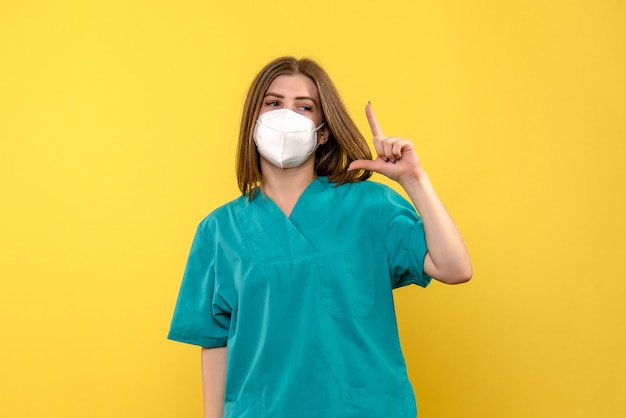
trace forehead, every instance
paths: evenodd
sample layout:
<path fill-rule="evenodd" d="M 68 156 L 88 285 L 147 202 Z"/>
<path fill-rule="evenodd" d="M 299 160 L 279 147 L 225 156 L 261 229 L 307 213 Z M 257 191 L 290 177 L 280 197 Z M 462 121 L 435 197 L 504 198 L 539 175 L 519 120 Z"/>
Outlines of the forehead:
<path fill-rule="evenodd" d="M 300 74 L 294 75 L 281 75 L 275 78 L 268 87 L 266 94 L 278 94 L 287 98 L 290 97 L 311 97 L 317 99 L 319 98 L 318 90 L 314 82 L 307 76 Z"/>

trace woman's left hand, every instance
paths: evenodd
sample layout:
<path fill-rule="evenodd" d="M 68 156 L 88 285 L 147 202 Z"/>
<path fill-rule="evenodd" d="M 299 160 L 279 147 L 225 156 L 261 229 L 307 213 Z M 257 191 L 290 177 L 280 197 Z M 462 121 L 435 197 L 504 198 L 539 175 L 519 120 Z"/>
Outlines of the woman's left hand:
<path fill-rule="evenodd" d="M 419 161 L 412 142 L 405 138 L 385 136 L 375 116 L 370 103 L 365 110 L 373 136 L 373 141 L 377 154 L 377 158 L 373 160 L 356 160 L 350 164 L 349 169 L 354 170 L 359 169 L 370 170 L 384 175 L 400 183 L 413 203 L 423 222 L 426 242 L 428 251 L 424 259 L 423 271 L 428 275 L 440 281 L 451 284 L 464 282 L 471 279 L 473 272 L 468 252 L 460 233 L 453 220 L 438 197 Z"/>
<path fill-rule="evenodd" d="M 373 143 L 377 154 L 377 158 L 373 160 L 356 160 L 350 164 L 349 169 L 354 170 L 360 169 L 373 171 L 384 175 L 402 184 L 413 179 L 420 179 L 423 173 L 422 168 L 412 142 L 408 139 L 400 137 L 391 137 L 385 136 L 375 116 L 374 112 L 370 103 L 364 108 L 373 137 Z"/>

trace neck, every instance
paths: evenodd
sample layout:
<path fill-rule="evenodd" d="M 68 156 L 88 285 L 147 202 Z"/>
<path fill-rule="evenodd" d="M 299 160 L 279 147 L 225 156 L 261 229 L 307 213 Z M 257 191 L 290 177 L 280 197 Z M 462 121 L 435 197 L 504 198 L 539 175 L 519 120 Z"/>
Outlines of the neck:
<path fill-rule="evenodd" d="M 301 166 L 288 169 L 281 169 L 261 159 L 261 167 L 263 174 L 261 185 L 262 192 L 271 198 L 281 209 L 288 217 L 302 192 L 308 187 L 315 177 L 314 168 L 314 159 L 309 159 Z"/>

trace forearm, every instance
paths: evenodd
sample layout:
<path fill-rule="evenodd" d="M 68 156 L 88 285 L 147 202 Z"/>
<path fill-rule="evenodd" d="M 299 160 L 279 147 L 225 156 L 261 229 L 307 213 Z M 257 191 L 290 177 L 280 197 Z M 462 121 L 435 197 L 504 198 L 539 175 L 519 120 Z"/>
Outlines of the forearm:
<path fill-rule="evenodd" d="M 224 404 L 226 371 L 227 347 L 218 347 L 216 348 L 202 348 L 201 357 L 202 380 L 204 407 L 204 418 L 222 418 Z"/>
<path fill-rule="evenodd" d="M 406 192 L 422 218 L 428 251 L 424 264 L 424 272 L 428 275 L 446 283 L 459 283 L 467 281 L 471 278 L 473 272 L 468 251 L 459 230 L 435 191 L 426 173 L 420 170 L 419 175 L 411 178 L 400 183 Z"/>

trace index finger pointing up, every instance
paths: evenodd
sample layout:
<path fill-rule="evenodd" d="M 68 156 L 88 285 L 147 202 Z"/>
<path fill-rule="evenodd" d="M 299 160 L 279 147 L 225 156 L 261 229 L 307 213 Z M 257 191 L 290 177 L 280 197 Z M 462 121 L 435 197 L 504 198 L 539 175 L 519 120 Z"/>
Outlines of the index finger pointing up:
<path fill-rule="evenodd" d="M 371 102 L 368 102 L 368 104 L 365 109 L 366 114 L 371 131 L 374 136 L 374 137 L 383 136 L 383 134 L 382 129 L 378 123 L 371 105 Z"/>

